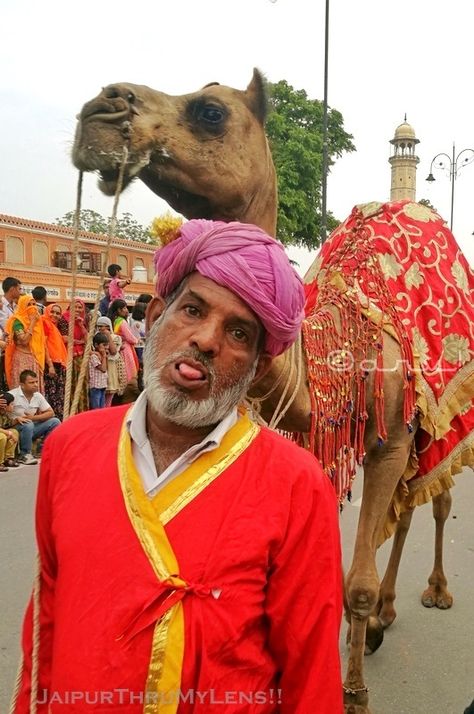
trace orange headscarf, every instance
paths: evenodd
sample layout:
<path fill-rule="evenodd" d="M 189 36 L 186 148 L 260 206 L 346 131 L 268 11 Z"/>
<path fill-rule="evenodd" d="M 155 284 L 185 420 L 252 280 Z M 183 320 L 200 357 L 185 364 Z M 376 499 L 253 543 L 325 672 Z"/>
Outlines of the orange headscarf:
<path fill-rule="evenodd" d="M 29 303 L 34 301 L 31 295 L 20 295 L 15 312 L 11 315 L 6 324 L 5 331 L 9 336 L 9 343 L 5 349 L 5 371 L 8 383 L 11 379 L 11 371 L 14 352 L 16 348 L 13 338 L 14 331 L 13 326 L 15 321 L 21 322 L 26 332 L 30 328 L 31 318 L 37 308 L 29 307 Z M 32 331 L 32 336 L 29 344 L 29 348 L 36 360 L 41 370 L 44 370 L 45 360 L 45 338 L 43 324 L 40 318 L 35 324 Z"/>
<path fill-rule="evenodd" d="M 48 306 L 47 306 L 42 317 L 49 355 L 53 363 L 59 363 L 66 368 L 67 364 L 67 349 L 61 334 L 58 329 L 56 324 L 51 317 L 51 312 L 53 307 L 61 307 L 57 304 L 53 304 Z"/>

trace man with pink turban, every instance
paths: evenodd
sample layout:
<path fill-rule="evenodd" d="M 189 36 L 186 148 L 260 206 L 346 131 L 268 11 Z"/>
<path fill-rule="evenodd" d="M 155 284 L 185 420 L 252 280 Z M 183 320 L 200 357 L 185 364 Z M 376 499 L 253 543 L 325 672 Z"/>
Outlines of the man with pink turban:
<path fill-rule="evenodd" d="M 14 713 L 30 712 L 30 701 L 37 701 L 36 714 L 49 711 L 204 714 L 214 711 L 225 714 L 342 714 L 342 701 L 338 638 L 341 615 L 341 577 L 337 505 L 332 486 L 313 456 L 276 433 L 253 423 L 242 405 L 247 389 L 268 371 L 272 358 L 287 349 L 297 337 L 303 316 L 303 287 L 279 243 L 255 226 L 194 219 L 182 226 L 177 239 L 156 252 L 158 294 L 147 308 L 148 333 L 144 355 L 144 391 L 131 409 L 120 407 L 82 414 L 63 423 L 49 439 L 42 460 L 37 509 L 41 574 L 24 624 L 24 662 Z"/>

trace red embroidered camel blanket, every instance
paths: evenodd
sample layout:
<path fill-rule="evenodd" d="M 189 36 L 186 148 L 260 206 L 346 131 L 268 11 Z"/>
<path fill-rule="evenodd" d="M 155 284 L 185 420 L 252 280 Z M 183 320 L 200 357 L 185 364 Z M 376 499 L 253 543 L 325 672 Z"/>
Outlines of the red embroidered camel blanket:
<path fill-rule="evenodd" d="M 402 507 L 420 504 L 453 485 L 453 475 L 474 461 L 474 274 L 442 218 L 429 208 L 413 202 L 403 201 L 394 203 L 374 203 L 355 207 L 347 220 L 336 229 L 322 248 L 319 256 L 305 278 L 307 299 L 303 335 L 308 358 L 308 370 L 313 408 L 312 446 L 333 481 L 341 499 L 349 492 L 357 461 L 361 463 L 364 455 L 363 442 L 366 413 L 365 380 L 371 368 L 375 370 L 374 398 L 379 440 L 387 438 L 383 410 L 383 333 L 390 332 L 399 342 L 402 359 L 405 396 L 404 419 L 409 430 L 416 414 L 420 425 L 415 436 L 415 452 L 396 492 L 386 534 L 391 532 Z M 328 307 L 337 306 L 340 318 L 337 328 Z"/>

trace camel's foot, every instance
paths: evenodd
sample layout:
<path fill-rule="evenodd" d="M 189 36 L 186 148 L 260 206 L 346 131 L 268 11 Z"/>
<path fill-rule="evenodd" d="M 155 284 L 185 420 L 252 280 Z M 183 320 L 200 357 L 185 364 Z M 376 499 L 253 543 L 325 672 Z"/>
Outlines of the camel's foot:
<path fill-rule="evenodd" d="M 392 601 L 384 601 L 380 600 L 378 604 L 377 609 L 378 617 L 384 629 L 388 628 L 393 622 L 396 618 L 397 614 Z"/>
<path fill-rule="evenodd" d="M 384 629 L 382 624 L 378 617 L 370 616 L 367 625 L 365 643 L 365 655 L 373 654 L 382 644 L 384 636 Z"/>
<path fill-rule="evenodd" d="M 354 690 L 344 685 L 343 689 L 344 695 L 344 714 L 371 714 L 368 704 L 368 688 L 364 687 L 359 689 Z"/>
<path fill-rule="evenodd" d="M 365 638 L 365 645 L 364 654 L 367 656 L 373 654 L 381 645 L 383 641 L 384 635 L 383 627 L 378 618 L 371 615 L 368 620 Z M 351 628 L 349 624 L 346 635 L 346 645 L 350 648 L 351 638 Z"/>
<path fill-rule="evenodd" d="M 448 609 L 452 607 L 453 603 L 453 597 L 444 585 L 438 585 L 431 585 L 422 593 L 421 600 L 422 604 L 427 608 L 436 607 L 440 609 Z"/>

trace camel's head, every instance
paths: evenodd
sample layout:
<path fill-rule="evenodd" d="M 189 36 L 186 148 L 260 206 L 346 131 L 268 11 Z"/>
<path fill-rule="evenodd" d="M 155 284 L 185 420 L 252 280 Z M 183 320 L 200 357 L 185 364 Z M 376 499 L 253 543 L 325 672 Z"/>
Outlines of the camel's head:
<path fill-rule="evenodd" d="M 77 168 L 86 171 L 99 171 L 101 190 L 108 195 L 115 194 L 124 145 L 129 149 L 123 187 L 137 177 L 178 211 L 189 218 L 237 219 L 256 223 L 273 233 L 276 219 L 276 194 L 274 169 L 264 131 L 267 106 L 264 78 L 256 69 L 246 90 L 242 91 L 217 84 L 209 84 L 197 92 L 181 96 L 171 96 L 146 87 L 125 83 L 109 85 L 95 98 L 85 104 L 80 113 L 73 150 L 73 161 Z"/>

